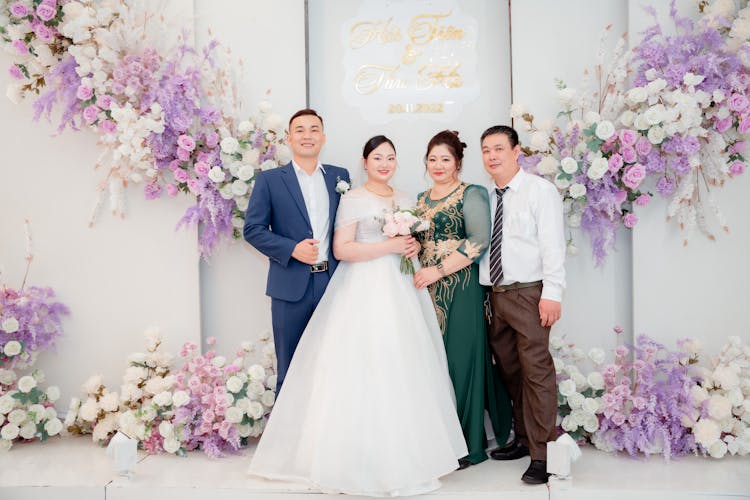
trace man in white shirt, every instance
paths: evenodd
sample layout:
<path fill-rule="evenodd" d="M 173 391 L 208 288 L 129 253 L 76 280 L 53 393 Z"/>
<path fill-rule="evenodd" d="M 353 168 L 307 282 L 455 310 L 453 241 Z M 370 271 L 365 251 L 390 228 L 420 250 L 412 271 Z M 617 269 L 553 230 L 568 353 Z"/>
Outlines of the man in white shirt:
<path fill-rule="evenodd" d="M 518 165 L 520 150 L 517 132 L 510 126 L 492 126 L 481 135 L 483 163 L 493 182 L 489 190 L 493 228 L 490 247 L 480 262 L 480 282 L 488 287 L 491 310 L 488 335 L 492 351 L 513 403 L 515 438 L 513 442 L 490 453 L 494 460 L 511 460 L 531 455 L 531 463 L 522 477 L 523 481 L 532 484 L 546 483 L 548 476 L 546 469 L 546 442 L 556 439 L 557 394 L 555 369 L 549 350 L 549 335 L 551 327 L 561 316 L 561 302 L 565 281 L 564 261 L 565 251 L 562 201 L 554 185 L 541 177 L 524 172 Z"/>
<path fill-rule="evenodd" d="M 335 217 L 340 196 L 335 187 L 339 181 L 350 182 L 347 169 L 320 163 L 318 158 L 325 141 L 322 118 L 312 109 L 303 109 L 294 114 L 290 120 L 287 141 L 293 153 L 293 159 L 289 164 L 257 174 L 245 217 L 244 239 L 270 259 L 266 293 L 272 300 L 272 321 L 277 361 L 277 394 L 281 387 L 298 342 L 338 263 L 333 254 L 331 244 Z"/>

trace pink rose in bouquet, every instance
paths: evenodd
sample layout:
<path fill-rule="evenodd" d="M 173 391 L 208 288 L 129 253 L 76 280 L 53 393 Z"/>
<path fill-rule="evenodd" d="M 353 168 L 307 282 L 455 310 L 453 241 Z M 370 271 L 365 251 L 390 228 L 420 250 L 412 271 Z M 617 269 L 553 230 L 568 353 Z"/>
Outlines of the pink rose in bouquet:
<path fill-rule="evenodd" d="M 414 210 L 399 209 L 397 208 L 391 212 L 385 213 L 383 219 L 383 234 L 390 238 L 398 236 L 409 236 L 415 233 L 427 230 L 429 227 L 429 223 L 419 218 Z M 411 259 L 402 254 L 400 267 L 401 273 L 414 275 L 415 271 L 414 265 Z"/>

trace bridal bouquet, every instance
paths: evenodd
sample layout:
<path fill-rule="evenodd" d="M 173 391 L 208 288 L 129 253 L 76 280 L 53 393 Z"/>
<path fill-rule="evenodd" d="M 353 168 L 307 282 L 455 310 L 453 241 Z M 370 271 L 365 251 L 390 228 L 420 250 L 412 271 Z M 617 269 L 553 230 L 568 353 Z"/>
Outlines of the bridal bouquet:
<path fill-rule="evenodd" d="M 428 229 L 429 223 L 419 218 L 416 214 L 416 210 L 400 209 L 396 208 L 391 212 L 385 213 L 383 219 L 383 234 L 390 238 L 398 236 L 409 236 L 415 233 L 424 231 Z M 414 265 L 411 259 L 403 255 L 401 258 L 400 269 L 402 273 L 406 274 L 415 275 L 415 270 Z"/>

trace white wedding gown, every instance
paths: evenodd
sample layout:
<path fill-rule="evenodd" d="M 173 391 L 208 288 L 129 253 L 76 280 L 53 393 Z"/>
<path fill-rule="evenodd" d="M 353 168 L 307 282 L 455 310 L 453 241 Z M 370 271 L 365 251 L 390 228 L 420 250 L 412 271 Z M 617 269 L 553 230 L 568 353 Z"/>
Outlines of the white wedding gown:
<path fill-rule="evenodd" d="M 365 262 L 341 262 L 300 340 L 269 421 L 252 459 L 248 473 L 266 478 L 305 482 L 320 491 L 373 496 L 398 496 L 424 493 L 441 487 L 438 478 L 457 469 L 457 459 L 468 454 L 457 416 L 442 338 L 431 300 L 426 290 L 416 290 L 411 276 L 399 272 L 399 255 L 391 254 Z M 414 204 L 405 193 L 396 192 L 393 198 L 381 198 L 359 187 L 341 197 L 335 228 L 357 223 L 356 241 L 374 242 L 384 240 L 377 217 L 394 205 L 407 209 Z"/>

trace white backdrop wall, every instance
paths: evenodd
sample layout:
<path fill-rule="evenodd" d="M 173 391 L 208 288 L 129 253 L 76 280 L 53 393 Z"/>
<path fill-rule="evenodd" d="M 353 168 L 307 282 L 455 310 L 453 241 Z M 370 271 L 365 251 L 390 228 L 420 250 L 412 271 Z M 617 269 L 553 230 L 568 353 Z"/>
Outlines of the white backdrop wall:
<path fill-rule="evenodd" d="M 175 352 L 183 341 L 216 335 L 219 349 L 228 354 L 240 339 L 252 338 L 270 327 L 270 303 L 264 295 L 267 260 L 241 241 L 219 248 L 208 263 L 198 263 L 195 231 L 173 231 L 189 200 L 183 199 L 146 202 L 138 190 L 129 192 L 128 215 L 124 221 L 103 213 L 94 229 L 86 227 L 99 175 L 92 168 L 98 153 L 93 134 L 67 132 L 57 138 L 48 124 L 28 125 L 32 114 L 29 103 L 16 106 L 0 98 L 0 132 L 6 157 L 0 172 L 0 263 L 5 284 L 19 286 L 24 267 L 23 217 L 31 218 L 37 254 L 29 283 L 52 286 L 71 309 L 57 352 L 44 356 L 39 363 L 63 390 L 63 397 L 72 396 L 90 373 L 102 373 L 108 383 L 118 384 L 128 352 L 141 348 L 143 328 L 159 324 L 169 349 Z M 325 116 L 328 141 L 322 159 L 348 167 L 357 176 L 361 146 L 369 136 L 383 131 L 396 141 L 401 167 L 394 184 L 414 193 L 426 187 L 422 159 L 428 138 L 442 128 L 459 129 L 468 145 L 464 176 L 469 182 L 485 182 L 477 138 L 489 124 L 508 123 L 511 73 L 515 100 L 526 103 L 539 117 L 555 115 L 553 78 L 563 78 L 573 87 L 579 86 L 583 69 L 594 63 L 602 27 L 613 24 L 611 41 L 627 29 L 633 38 L 649 21 L 637 1 L 529 0 L 506 2 L 471 0 L 461 6 L 480 21 L 479 53 L 483 74 L 480 98 L 466 106 L 455 123 L 409 123 L 398 120 L 383 126 L 367 126 L 340 101 L 321 68 L 340 64 L 334 49 L 325 45 L 331 17 L 342 9 L 351 14 L 359 2 L 351 0 L 310 0 L 311 104 Z M 631 237 L 624 231 L 618 234 L 618 250 L 601 269 L 593 266 L 585 234 L 574 234 L 581 255 L 567 258 L 568 282 L 563 319 L 557 328 L 583 347 L 615 345 L 611 327 L 618 323 L 671 343 L 674 338 L 694 334 L 711 345 L 734 333 L 749 338 L 743 322 L 743 286 L 750 278 L 750 267 L 745 256 L 750 245 L 750 224 L 744 216 L 750 204 L 742 195 L 750 180 L 741 177 L 716 192 L 733 232 L 711 243 L 696 235 L 684 249 L 680 233 L 657 213 L 664 204 L 654 203 Z M 197 43 L 208 41 L 207 28 L 244 61 L 242 92 L 249 115 L 268 89 L 276 111 L 285 118 L 305 104 L 305 0 L 258 1 L 224 0 L 220 10 L 207 0 L 173 0 L 183 14 L 195 14 Z M 687 12 L 693 3 L 685 0 L 679 3 Z M 649 2 L 659 7 L 667 2 Z"/>

